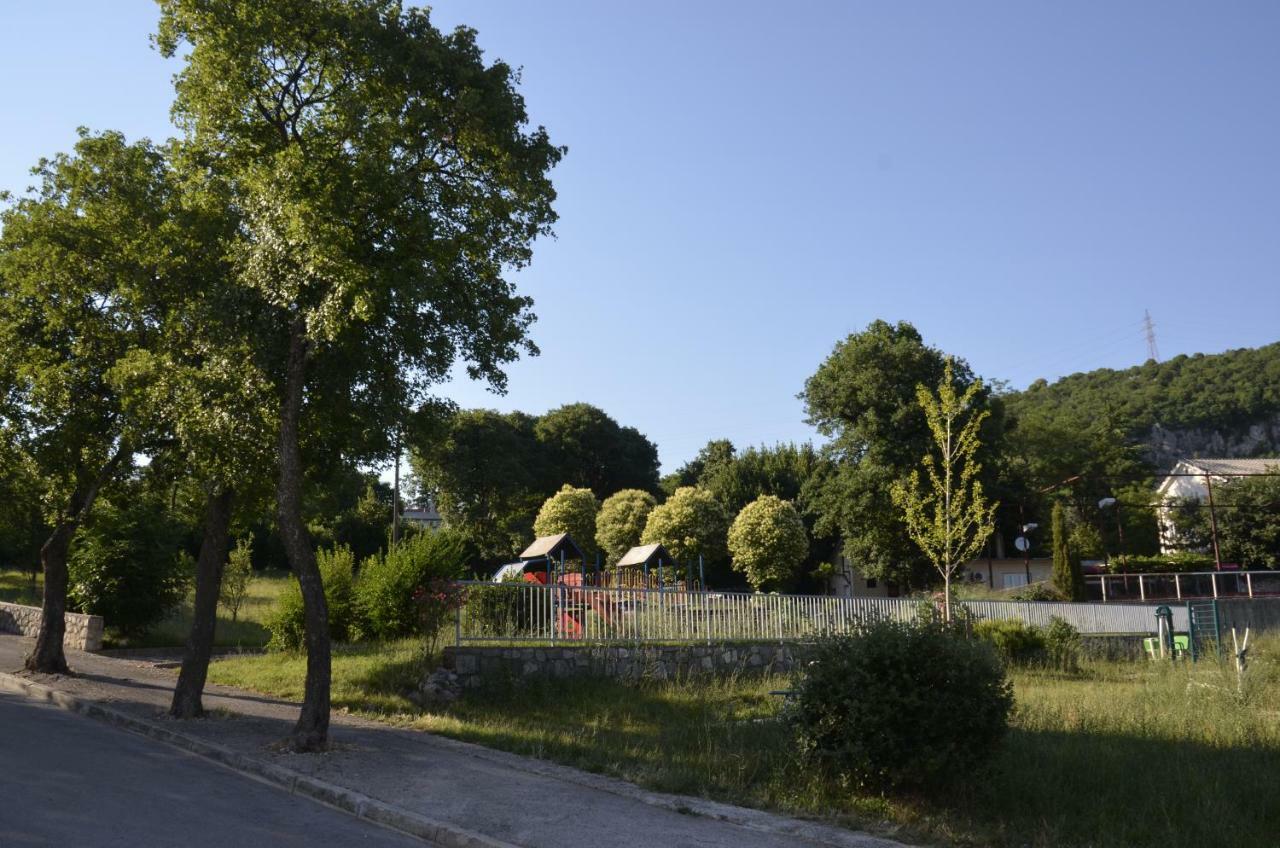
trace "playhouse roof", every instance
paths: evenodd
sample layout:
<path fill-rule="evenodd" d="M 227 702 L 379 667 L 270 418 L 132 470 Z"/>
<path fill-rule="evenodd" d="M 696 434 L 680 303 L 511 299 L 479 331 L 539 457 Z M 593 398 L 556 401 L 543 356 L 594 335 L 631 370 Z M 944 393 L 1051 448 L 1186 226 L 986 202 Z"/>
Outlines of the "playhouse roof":
<path fill-rule="evenodd" d="M 660 543 L 633 547 L 618 561 L 617 567 L 640 566 L 658 559 L 668 563 L 674 563 L 674 559 Z"/>
<path fill-rule="evenodd" d="M 519 555 L 522 560 L 549 558 L 554 559 L 562 553 L 567 557 L 571 557 L 581 560 L 586 560 L 582 550 L 572 538 L 566 532 L 556 535 L 539 537 Z"/>

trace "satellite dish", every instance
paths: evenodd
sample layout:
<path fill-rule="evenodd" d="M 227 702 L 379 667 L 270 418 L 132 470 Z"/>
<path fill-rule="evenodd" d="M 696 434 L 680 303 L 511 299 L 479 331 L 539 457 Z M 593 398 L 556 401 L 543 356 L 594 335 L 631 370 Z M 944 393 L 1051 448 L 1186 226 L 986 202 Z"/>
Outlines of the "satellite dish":
<path fill-rule="evenodd" d="M 1015 548 L 1020 552 L 1025 552 L 1029 550 L 1030 544 L 1028 539 L 1024 536 L 1019 536 L 1015 538 L 1014 543 Z"/>

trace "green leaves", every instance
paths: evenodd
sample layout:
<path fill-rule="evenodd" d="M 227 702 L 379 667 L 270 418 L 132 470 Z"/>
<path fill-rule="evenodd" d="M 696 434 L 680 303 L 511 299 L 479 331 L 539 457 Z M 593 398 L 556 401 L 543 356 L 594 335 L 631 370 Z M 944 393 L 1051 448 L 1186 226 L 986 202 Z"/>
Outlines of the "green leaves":
<path fill-rule="evenodd" d="M 684 487 L 677 490 L 667 501 L 653 509 L 649 514 L 641 540 L 643 544 L 661 543 L 684 567 L 693 567 L 701 555 L 709 565 L 721 562 L 727 554 L 726 537 L 729 521 L 724 508 L 715 497 L 705 490 L 693 487 Z"/>
<path fill-rule="evenodd" d="M 596 521 L 599 503 L 590 489 L 566 485 L 543 504 L 534 521 L 534 533 L 539 537 L 568 533 L 588 557 L 594 556 L 596 549 L 595 539 Z"/>
<path fill-rule="evenodd" d="M 803 522 L 792 504 L 775 496 L 765 495 L 745 506 L 739 513 L 728 531 L 727 542 L 735 570 L 744 572 L 754 588 L 758 590 L 765 586 L 776 587 L 794 576 L 796 569 L 808 553 L 809 545 Z"/>
<path fill-rule="evenodd" d="M 989 411 L 977 407 L 976 400 L 982 390 L 981 380 L 974 380 L 962 393 L 957 391 L 951 360 L 947 359 L 936 395 L 922 385 L 917 388 L 917 401 L 924 415 L 934 446 L 922 459 L 927 483 L 922 483 L 920 472 L 914 470 L 906 481 L 894 481 L 891 490 L 892 500 L 902 512 L 909 535 L 943 578 L 947 588 L 947 611 L 950 611 L 950 577 L 959 566 L 978 552 L 992 531 L 996 505 L 987 503 L 978 475 L 981 465 L 975 460 L 980 444 L 980 428 Z"/>
<path fill-rule="evenodd" d="M 649 515 L 656 506 L 656 499 L 647 492 L 636 489 L 623 489 L 605 499 L 596 517 L 595 534 L 596 542 L 605 555 L 607 565 L 613 565 L 630 549 L 640 544 L 640 540 Z"/>

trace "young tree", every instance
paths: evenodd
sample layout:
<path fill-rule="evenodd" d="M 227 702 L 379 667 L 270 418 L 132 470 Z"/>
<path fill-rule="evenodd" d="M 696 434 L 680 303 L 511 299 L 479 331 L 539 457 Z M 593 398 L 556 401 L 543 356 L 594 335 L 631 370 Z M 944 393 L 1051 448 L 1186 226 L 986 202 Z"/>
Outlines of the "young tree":
<path fill-rule="evenodd" d="M 99 494 L 133 464 L 133 455 L 153 448 L 155 435 L 138 430 L 126 406 L 127 363 L 133 352 L 146 349 L 163 330 L 163 289 L 156 280 L 172 280 L 186 261 L 181 243 L 172 239 L 167 225 L 173 187 L 166 181 L 162 153 L 148 143 L 128 144 L 118 133 L 82 134 L 74 153 L 43 161 L 34 171 L 40 182 L 33 195 L 14 202 L 0 217 L 0 348 L 5 352 L 0 393 L 0 422 L 39 472 L 51 533 L 39 551 L 45 577 L 42 622 L 34 650 L 25 662 L 30 671 L 67 673 L 63 639 L 68 581 L 67 560 L 75 531 L 88 517 Z"/>
<path fill-rule="evenodd" d="M 980 427 L 989 413 L 975 405 L 982 390 L 981 381 L 976 379 L 961 393 L 957 391 L 951 360 L 947 359 L 936 396 L 923 385 L 917 386 L 917 401 L 924 414 L 933 445 L 922 461 L 928 481 L 924 486 L 918 470 L 913 470 L 906 481 L 895 481 L 891 488 L 892 499 L 904 516 L 908 534 L 940 574 L 944 583 L 944 611 L 947 621 L 951 619 L 951 583 L 953 575 L 962 563 L 976 554 L 992 531 L 992 520 L 996 506 L 987 502 L 978 476 L 981 467 L 976 458 L 980 445 Z"/>
<path fill-rule="evenodd" d="M 567 533 L 576 541 L 585 555 L 591 557 L 596 553 L 595 534 L 599 501 L 589 488 L 575 488 L 566 484 L 561 490 L 544 502 L 534 522 L 534 532 L 538 537 Z"/>
<path fill-rule="evenodd" d="M 794 576 L 797 568 L 808 554 L 809 542 L 802 519 L 792 504 L 773 495 L 764 495 L 741 509 L 729 530 L 727 542 L 735 570 L 744 572 L 752 586 L 758 590 L 767 585 L 778 586 Z"/>
<path fill-rule="evenodd" d="M 307 671 L 302 709 L 290 741 L 296 751 L 322 750 L 328 743 L 330 652 L 325 594 L 302 509 L 305 457 L 390 454 L 387 435 L 400 427 L 431 385 L 445 379 L 457 358 L 467 360 L 469 375 L 504 389 L 503 365 L 533 347 L 526 339 L 531 306 L 502 275 L 530 261 L 532 240 L 551 231 L 554 193 L 547 174 L 563 154 L 541 129 L 531 130 L 509 66 L 484 63 L 471 29 L 442 34 L 431 25 L 428 12 L 385 0 L 289 0 L 250 7 L 231 0 L 161 0 L 160 51 L 169 58 L 181 52 L 187 63 L 176 79 L 175 115 L 191 142 L 210 150 L 213 168 L 227 178 L 244 221 L 234 255 L 237 279 L 271 306 L 258 337 L 258 360 L 277 388 L 277 523 L 303 598 Z"/>
<path fill-rule="evenodd" d="M 726 537 L 729 521 L 723 506 L 709 492 L 695 487 L 681 487 L 665 502 L 657 506 L 649 513 L 641 539 L 643 544 L 659 543 L 686 568 L 692 568 L 701 556 L 710 567 L 720 564 L 727 555 Z"/>
<path fill-rule="evenodd" d="M 616 563 L 628 550 L 639 544 L 649 514 L 657 505 L 654 497 L 646 491 L 635 489 L 623 489 L 610 496 L 604 501 L 596 518 L 595 540 L 604 553 L 609 565 Z"/>
<path fill-rule="evenodd" d="M 252 548 L 253 538 L 251 534 L 248 538 L 238 540 L 236 546 L 230 553 L 224 570 L 219 593 L 219 604 L 230 613 L 233 622 L 237 621 L 238 613 L 248 595 L 248 590 L 253 578 L 252 559 Z"/>
<path fill-rule="evenodd" d="M 1073 533 L 1068 528 L 1066 511 L 1061 503 L 1055 503 L 1052 510 L 1051 525 L 1051 532 L 1053 559 L 1052 572 L 1052 584 L 1064 598 L 1074 601 L 1085 601 L 1085 588 L 1080 558 L 1072 539 Z"/>

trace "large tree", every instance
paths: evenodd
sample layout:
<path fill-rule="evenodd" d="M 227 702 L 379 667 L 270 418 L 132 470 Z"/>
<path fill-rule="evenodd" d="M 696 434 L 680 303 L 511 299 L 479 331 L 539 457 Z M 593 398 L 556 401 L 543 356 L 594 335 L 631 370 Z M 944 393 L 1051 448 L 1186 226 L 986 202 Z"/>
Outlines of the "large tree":
<path fill-rule="evenodd" d="M 590 488 L 600 499 L 627 487 L 653 492 L 658 491 L 658 457 L 656 447 L 635 428 L 623 426 L 598 407 L 585 403 L 574 403 L 557 408 L 539 417 L 534 431 L 547 452 L 548 465 L 555 470 L 558 483 Z"/>
<path fill-rule="evenodd" d="M 554 193 L 547 175 L 562 154 L 541 129 L 530 130 L 512 70 L 503 63 L 485 64 L 471 29 L 438 32 L 425 9 L 406 10 L 391 0 L 287 0 L 250 5 L 232 0 L 162 0 L 158 45 L 165 56 L 184 56 L 173 113 L 191 141 L 214 154 L 214 169 L 227 176 L 245 223 L 234 251 L 238 282 L 258 292 L 273 310 L 257 354 L 277 388 L 277 523 L 302 593 L 308 661 L 303 706 L 290 740 L 296 751 L 322 750 L 328 744 L 330 668 L 327 607 L 301 500 L 309 455 L 375 449 L 366 434 L 398 430 L 430 386 L 444 379 L 457 359 L 466 360 L 468 375 L 504 389 L 503 365 L 528 349 L 529 303 L 503 275 L 530 260 L 533 240 L 551 229 Z"/>
<path fill-rule="evenodd" d="M 14 202 L 0 218 L 0 347 L 5 351 L 0 412 L 4 427 L 38 472 L 51 533 L 39 551 L 45 576 L 42 626 L 26 666 L 36 672 L 67 672 L 63 641 L 68 579 L 67 558 L 76 530 L 88 517 L 99 494 L 133 464 L 134 454 L 155 448 L 155 434 L 139 428 L 128 406 L 135 389 L 130 360 L 136 351 L 147 349 L 166 329 L 165 298 L 173 281 L 182 278 L 191 258 L 171 224 L 174 188 L 167 178 L 164 153 L 148 143 L 129 144 L 118 133 L 82 134 L 74 153 L 43 161 L 34 172 L 40 181 L 33 194 Z"/>
<path fill-rule="evenodd" d="M 841 341 L 806 384 L 800 396 L 805 404 L 809 422 L 830 440 L 824 451 L 831 464 L 819 468 L 806 484 L 802 500 L 817 517 L 815 529 L 819 536 L 840 536 L 844 554 L 865 576 L 903 581 L 927 579 L 930 570 L 918 547 L 908 537 L 902 514 L 889 497 L 892 484 L 908 475 L 932 446 L 929 425 L 917 399 L 917 385 L 936 386 L 943 379 L 946 356 L 926 343 L 911 324 L 877 321 Z M 972 398 L 976 408 L 992 410 L 983 430 L 984 453 L 996 443 L 1000 427 L 999 407 L 985 388 Z M 962 359 L 953 361 L 955 387 L 962 393 L 976 378 Z"/>

